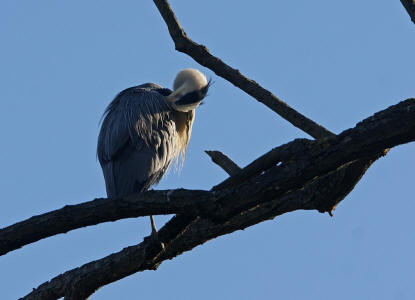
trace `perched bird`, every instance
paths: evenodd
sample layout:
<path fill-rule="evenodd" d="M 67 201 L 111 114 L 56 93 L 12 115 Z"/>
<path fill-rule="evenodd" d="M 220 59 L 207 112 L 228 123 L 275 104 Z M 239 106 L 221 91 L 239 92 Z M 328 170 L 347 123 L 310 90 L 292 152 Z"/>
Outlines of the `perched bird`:
<path fill-rule="evenodd" d="M 173 91 L 153 83 L 148 83 L 126 89 L 119 93 L 106 109 L 103 116 L 103 120 L 98 139 L 97 154 L 104 176 L 108 198 L 119 197 L 146 191 L 153 185 L 159 182 L 174 158 L 184 157 L 190 137 L 196 109 L 206 95 L 210 85 L 205 76 L 199 71 L 195 69 L 184 69 L 177 74 L 173 86 Z M 157 232 L 153 217 L 150 216 L 153 236 Z"/>

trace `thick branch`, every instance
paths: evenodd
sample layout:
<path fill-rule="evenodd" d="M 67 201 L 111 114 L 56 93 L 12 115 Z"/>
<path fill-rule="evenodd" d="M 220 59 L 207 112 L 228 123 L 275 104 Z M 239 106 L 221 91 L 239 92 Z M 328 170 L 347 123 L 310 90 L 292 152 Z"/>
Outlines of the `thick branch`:
<path fill-rule="evenodd" d="M 241 168 L 235 163 L 227 156 L 226 155 L 219 151 L 210 151 L 206 150 L 205 152 L 211 157 L 212 161 L 218 165 L 227 172 L 230 176 L 235 175 L 240 172 Z"/>
<path fill-rule="evenodd" d="M 242 75 L 240 71 L 231 67 L 218 58 L 210 54 L 206 46 L 200 45 L 189 39 L 184 31 L 181 27 L 174 13 L 166 0 L 153 0 L 167 25 L 170 34 L 175 44 L 176 50 L 187 54 L 200 64 L 208 68 L 217 74 L 230 82 L 268 107 L 295 126 L 315 138 L 320 138 L 333 135 L 330 131 L 299 113 L 277 97 L 254 81 Z"/>
<path fill-rule="evenodd" d="M 201 215 L 204 205 L 212 202 L 214 196 L 207 191 L 189 190 L 178 189 L 178 190 L 151 191 L 141 194 L 133 195 L 128 197 L 113 199 L 99 199 L 75 205 L 69 205 L 57 210 L 44 214 L 33 217 L 0 230 L 0 255 L 3 255 L 11 251 L 44 238 L 61 233 L 65 233 L 74 229 L 106 222 L 127 218 L 133 218 L 143 216 L 165 214 L 177 214 L 184 213 L 196 215 Z"/>
<path fill-rule="evenodd" d="M 415 24 L 415 0 L 401 0 L 401 2 L 405 8 L 411 19 L 414 24 Z"/>
<path fill-rule="evenodd" d="M 156 269 L 158 265 L 155 261 L 163 251 L 159 244 L 153 238 L 146 238 L 143 242 L 135 246 L 128 247 L 119 252 L 89 263 L 60 275 L 40 286 L 22 299 L 57 299 L 65 296 L 65 299 L 85 299 L 95 291 L 99 287 L 115 281 L 139 271 L 146 269 Z M 186 228 L 194 218 L 190 217 L 181 216 L 174 218 L 158 231 L 158 237 L 160 241 L 167 245 Z"/>
<path fill-rule="evenodd" d="M 256 203 L 256 197 L 262 198 L 273 197 L 292 189 L 300 188 L 299 181 L 309 180 L 327 173 L 347 163 L 360 159 L 369 159 L 396 145 L 409 142 L 415 140 L 415 99 L 408 99 L 374 115 L 357 124 L 355 128 L 347 130 L 335 137 L 324 140 L 318 140 L 313 142 L 307 141 L 303 146 L 309 148 L 305 151 L 301 151 L 292 156 L 289 162 L 271 168 L 260 175 L 251 179 L 237 187 L 238 192 L 245 193 L 249 190 L 249 197 L 241 199 L 229 206 L 223 208 L 223 215 L 230 215 L 233 211 L 237 212 L 244 208 L 250 207 L 252 203 Z"/>
<path fill-rule="evenodd" d="M 159 236 L 167 248 L 164 252 L 152 245 L 148 239 L 137 245 L 126 248 L 119 252 L 69 271 L 43 284 L 22 299 L 56 299 L 65 295 L 71 295 L 74 291 L 78 293 L 74 299 L 82 299 L 93 293 L 98 287 L 120 279 L 136 272 L 156 269 L 162 261 L 173 258 L 213 238 L 239 230 L 284 213 L 299 209 L 310 209 L 315 205 L 320 206 L 321 202 L 337 203 L 351 190 L 360 177 L 349 178 L 354 174 L 348 174 L 348 170 L 355 168 L 359 169 L 359 175 L 362 167 L 358 162 L 354 162 L 352 168 L 341 168 L 328 175 L 315 180 L 302 189 L 291 192 L 264 205 L 258 206 L 219 223 L 215 223 L 207 219 L 198 218 L 188 227 L 189 223 L 175 224 L 180 217 L 175 217 L 159 231 Z M 188 228 L 183 234 L 178 234 L 176 230 L 171 232 L 171 228 L 180 228 L 184 226 Z M 345 179 L 348 183 L 345 187 L 342 183 Z M 333 182 L 333 178 L 339 179 Z M 176 234 L 176 238 L 172 238 Z"/>
<path fill-rule="evenodd" d="M 219 223 L 206 219 L 199 219 L 189 226 L 187 230 L 180 236 L 167 248 L 165 253 L 156 261 L 160 262 L 166 259 L 170 259 L 201 244 L 216 237 L 249 227 L 258 223 L 288 212 L 303 209 L 308 210 L 321 208 L 325 206 L 331 209 L 345 197 L 353 188 L 363 175 L 372 162 L 370 159 L 365 162 L 359 160 L 341 167 L 321 177 L 314 179 L 303 187 L 299 189 L 291 191 L 266 203 L 240 213 Z"/>
<path fill-rule="evenodd" d="M 165 252 L 152 250 L 155 246 L 146 239 L 142 244 L 127 248 L 120 252 L 67 272 L 40 286 L 27 296 L 27 299 L 56 299 L 73 290 L 86 291 L 81 295 L 88 295 L 104 284 L 115 281 L 135 272 L 155 268 L 165 259 L 169 259 L 217 236 L 232 232 L 274 217 L 283 213 L 299 209 L 315 209 L 322 212 L 329 211 L 352 189 L 372 161 L 385 149 L 415 140 L 415 99 L 409 99 L 378 113 L 360 123 L 355 128 L 347 130 L 338 136 L 322 141 L 306 142 L 307 150 L 294 154 L 291 160 L 279 166 L 272 167 L 263 174 L 254 177 L 235 188 L 213 191 L 216 198 L 210 219 L 181 216 L 174 217 L 161 231 L 161 240 L 166 246 Z"/>
<path fill-rule="evenodd" d="M 280 157 L 291 157 L 282 164 L 271 167 L 263 173 L 246 180 L 235 187 L 223 183 L 214 188 L 213 192 L 180 190 L 170 191 L 153 191 L 121 199 L 99 199 L 78 205 L 68 206 L 62 209 L 32 218 L 0 230 L 0 249 L 2 254 L 45 237 L 90 225 L 126 218 L 154 214 L 185 213 L 219 219 L 238 213 L 250 207 L 261 204 L 283 194 L 289 190 L 301 188 L 304 184 L 316 177 L 324 175 L 333 170 L 357 159 L 371 159 L 386 149 L 415 139 L 415 100 L 409 99 L 374 115 L 360 123 L 354 128 L 345 131 L 338 136 L 322 141 L 296 140 L 283 146 L 287 152 Z M 270 156 L 266 155 L 256 161 L 260 165 L 269 163 Z"/>

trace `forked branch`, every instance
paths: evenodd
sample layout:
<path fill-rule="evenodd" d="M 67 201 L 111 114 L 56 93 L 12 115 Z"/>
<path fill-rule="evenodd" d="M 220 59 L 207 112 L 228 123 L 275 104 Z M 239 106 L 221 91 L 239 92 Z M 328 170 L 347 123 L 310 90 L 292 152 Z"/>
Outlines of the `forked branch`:
<path fill-rule="evenodd" d="M 354 128 L 345 131 L 338 136 L 322 141 L 313 141 L 305 140 L 305 146 L 295 153 L 289 161 L 278 166 L 274 166 L 263 173 L 251 178 L 234 188 L 212 191 L 215 196 L 211 212 L 202 217 L 180 215 L 175 217 L 160 230 L 160 239 L 167 247 L 163 250 L 147 238 L 142 243 L 65 273 L 38 287 L 24 299 L 56 299 L 66 294 L 71 295 L 75 291 L 82 291 L 81 296 L 85 297 L 91 294 L 102 285 L 118 280 L 135 272 L 157 268 L 162 261 L 170 259 L 203 243 L 212 238 L 250 226 L 284 213 L 300 209 L 315 209 L 322 212 L 330 211 L 354 186 L 374 159 L 386 149 L 415 140 L 415 99 L 409 99 L 376 114 L 361 122 Z"/>

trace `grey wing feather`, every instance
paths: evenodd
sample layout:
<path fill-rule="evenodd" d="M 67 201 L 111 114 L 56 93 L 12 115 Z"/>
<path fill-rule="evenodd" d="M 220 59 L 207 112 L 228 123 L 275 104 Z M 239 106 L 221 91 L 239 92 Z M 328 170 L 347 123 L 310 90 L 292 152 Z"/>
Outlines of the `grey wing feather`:
<path fill-rule="evenodd" d="M 165 97 L 155 90 L 162 88 L 154 84 L 147 84 L 125 90 L 118 95 L 110 104 L 106 110 L 98 140 L 97 154 L 104 173 L 108 197 L 124 196 L 129 194 L 141 192 L 148 189 L 152 185 L 158 182 L 167 169 L 171 161 L 177 154 L 177 134 L 171 111 L 165 100 Z"/>

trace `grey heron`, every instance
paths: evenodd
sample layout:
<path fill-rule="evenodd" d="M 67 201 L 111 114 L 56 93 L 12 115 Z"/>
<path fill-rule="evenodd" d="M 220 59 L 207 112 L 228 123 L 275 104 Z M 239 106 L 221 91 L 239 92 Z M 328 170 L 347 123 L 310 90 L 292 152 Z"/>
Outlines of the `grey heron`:
<path fill-rule="evenodd" d="M 148 83 L 126 89 L 119 93 L 105 110 L 98 139 L 97 154 L 103 172 L 108 197 L 121 197 L 146 191 L 153 185 L 159 182 L 174 158 L 184 157 L 189 140 L 195 115 L 195 111 L 207 93 L 210 84 L 202 73 L 195 69 L 184 69 L 177 74 L 173 86 L 173 91 L 153 83 Z M 157 232 L 153 217 L 150 216 L 153 237 Z"/>

